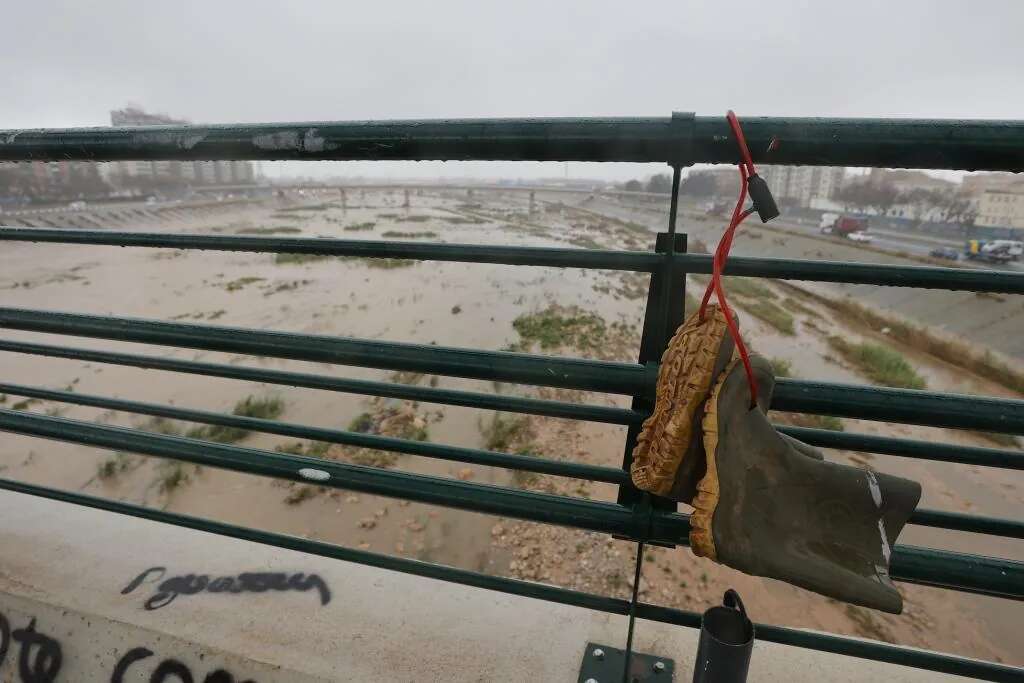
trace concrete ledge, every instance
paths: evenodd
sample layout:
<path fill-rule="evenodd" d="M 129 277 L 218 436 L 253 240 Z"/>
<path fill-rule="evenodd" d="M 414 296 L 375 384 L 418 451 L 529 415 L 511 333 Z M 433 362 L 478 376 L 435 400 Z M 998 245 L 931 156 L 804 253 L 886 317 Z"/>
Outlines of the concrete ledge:
<path fill-rule="evenodd" d="M 624 646 L 626 618 L 375 569 L 3 491 L 0 503 L 0 681 L 186 681 L 266 683 L 324 681 L 575 681 L 587 641 Z M 926 681 L 967 679 L 760 642 L 753 655 L 751 681 Z M 677 681 L 690 681 L 697 631 L 640 621 L 636 649 L 676 659 Z"/>

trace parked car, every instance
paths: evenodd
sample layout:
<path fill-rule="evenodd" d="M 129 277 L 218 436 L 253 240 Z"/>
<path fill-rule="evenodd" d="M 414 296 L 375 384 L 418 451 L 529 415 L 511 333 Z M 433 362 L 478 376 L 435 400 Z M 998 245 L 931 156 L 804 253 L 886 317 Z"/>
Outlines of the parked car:
<path fill-rule="evenodd" d="M 933 249 L 929 253 L 929 255 L 934 258 L 950 260 L 954 261 L 959 260 L 960 254 L 957 249 L 950 247 L 942 247 Z"/>
<path fill-rule="evenodd" d="M 862 231 L 855 231 L 847 234 L 846 237 L 851 240 L 857 242 L 868 243 L 872 242 L 873 238 L 869 233 Z"/>
<path fill-rule="evenodd" d="M 967 260 L 980 260 L 995 263 L 1005 263 L 1020 260 L 1024 253 L 1024 242 L 1013 240 L 998 239 L 992 240 L 984 240 L 972 239 L 965 244 L 964 255 Z"/>

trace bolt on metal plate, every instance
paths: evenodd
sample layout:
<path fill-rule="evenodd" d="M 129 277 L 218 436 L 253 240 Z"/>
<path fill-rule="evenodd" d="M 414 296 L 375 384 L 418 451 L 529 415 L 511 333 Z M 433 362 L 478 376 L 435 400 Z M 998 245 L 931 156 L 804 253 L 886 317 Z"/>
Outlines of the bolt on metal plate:
<path fill-rule="evenodd" d="M 595 643 L 587 643 L 582 659 L 577 683 L 621 683 L 623 679 L 623 669 L 625 662 L 625 650 Z M 674 679 L 675 668 L 673 659 L 634 651 L 630 659 L 629 683 L 671 683 Z"/>

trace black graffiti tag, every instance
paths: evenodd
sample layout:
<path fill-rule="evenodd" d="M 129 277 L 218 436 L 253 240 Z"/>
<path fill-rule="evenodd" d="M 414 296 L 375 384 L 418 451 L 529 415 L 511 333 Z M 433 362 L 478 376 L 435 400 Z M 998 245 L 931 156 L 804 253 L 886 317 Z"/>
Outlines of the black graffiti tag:
<path fill-rule="evenodd" d="M 62 650 L 59 642 L 50 637 L 35 631 L 36 618 L 32 618 L 28 626 L 23 629 L 17 629 L 12 632 L 13 639 L 21 644 L 18 663 L 19 675 L 24 683 L 51 683 L 55 681 L 62 664 Z"/>
<path fill-rule="evenodd" d="M 212 578 L 205 574 L 189 574 L 167 578 L 158 584 L 156 592 L 143 604 L 146 610 L 157 610 L 173 602 L 179 595 L 194 595 L 201 592 L 218 593 L 259 593 L 271 591 L 294 591 L 303 592 L 314 590 L 318 593 L 321 605 L 327 605 L 331 599 L 331 591 L 322 578 L 315 574 L 294 573 L 290 575 L 283 572 L 245 572 L 237 575 Z M 161 580 L 166 573 L 166 567 L 152 567 L 142 572 L 122 589 L 121 594 L 129 594 L 144 583 L 152 583 Z"/>
<path fill-rule="evenodd" d="M 172 659 L 164 659 L 156 668 L 150 676 L 149 683 L 169 683 L 176 678 L 175 683 L 194 683 L 195 680 L 191 671 L 185 663 Z M 137 647 L 125 653 L 115 666 L 110 679 L 111 683 L 123 683 L 125 673 L 131 665 L 153 655 L 153 651 L 144 647 Z M 208 674 L 203 680 L 203 683 L 235 683 L 234 677 L 224 669 L 218 669 Z M 237 683 L 256 683 L 252 680 L 248 679 Z"/>

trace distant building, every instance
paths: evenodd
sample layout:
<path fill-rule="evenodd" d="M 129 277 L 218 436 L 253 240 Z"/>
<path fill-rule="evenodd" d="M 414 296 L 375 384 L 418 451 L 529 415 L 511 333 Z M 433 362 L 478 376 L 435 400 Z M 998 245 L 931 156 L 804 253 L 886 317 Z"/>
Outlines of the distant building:
<path fill-rule="evenodd" d="M 758 167 L 758 173 L 764 178 L 777 202 L 788 200 L 802 207 L 810 207 L 815 200 L 828 200 L 834 197 L 842 183 L 845 173 L 844 167 L 794 166 L 763 165 Z"/>
<path fill-rule="evenodd" d="M 982 227 L 1024 229 L 1024 185 L 1010 190 L 988 190 L 981 193 L 978 200 L 978 211 L 975 225 Z"/>
<path fill-rule="evenodd" d="M 106 169 L 106 175 L 113 183 L 137 184 L 142 178 L 155 185 L 162 183 L 170 185 L 219 185 L 248 184 L 254 181 L 253 163 L 246 161 L 120 161 L 112 164 L 112 168 Z M 161 114 L 152 114 L 132 105 L 111 112 L 111 126 L 185 125 L 189 123 L 186 119 L 177 119 Z"/>
<path fill-rule="evenodd" d="M 868 176 L 868 180 L 873 183 L 890 185 L 903 195 L 916 190 L 941 191 L 939 192 L 956 191 L 958 184 L 952 181 L 936 177 L 920 171 L 872 168 Z"/>
<path fill-rule="evenodd" d="M 1017 174 L 1009 173 L 971 173 L 964 176 L 961 187 L 964 193 L 979 197 L 987 191 L 1024 191 L 1024 179 Z"/>

